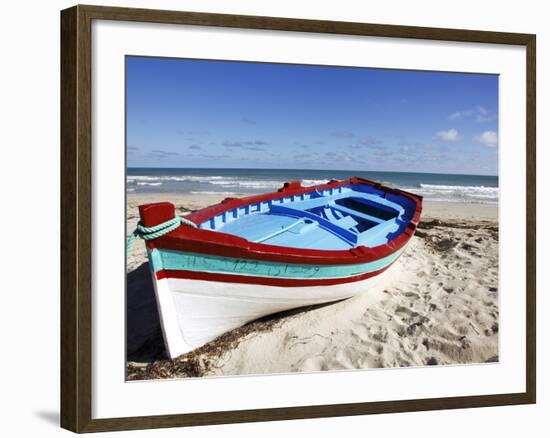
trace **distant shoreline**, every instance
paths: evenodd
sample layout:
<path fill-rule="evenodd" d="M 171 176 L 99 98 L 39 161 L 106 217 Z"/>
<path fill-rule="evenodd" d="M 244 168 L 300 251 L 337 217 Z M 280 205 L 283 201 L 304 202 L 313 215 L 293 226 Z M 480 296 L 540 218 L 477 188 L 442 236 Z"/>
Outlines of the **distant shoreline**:
<path fill-rule="evenodd" d="M 127 192 L 148 195 L 169 193 L 194 195 L 199 194 L 219 194 L 231 197 L 274 192 L 287 181 L 298 180 L 304 186 L 314 186 L 326 183 L 333 179 L 342 180 L 356 176 L 379 182 L 384 185 L 399 188 L 423 196 L 425 200 L 489 204 L 497 204 L 499 194 L 498 177 L 485 176 L 396 172 L 338 171 L 334 170 L 242 169 L 208 169 L 144 168 L 129 169 L 126 176 Z"/>

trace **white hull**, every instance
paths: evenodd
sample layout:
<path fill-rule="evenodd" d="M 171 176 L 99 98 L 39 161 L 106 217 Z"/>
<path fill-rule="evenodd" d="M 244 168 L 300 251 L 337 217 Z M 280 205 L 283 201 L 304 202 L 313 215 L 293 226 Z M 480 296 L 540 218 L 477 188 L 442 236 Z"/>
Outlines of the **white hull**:
<path fill-rule="evenodd" d="M 328 286 L 294 287 L 284 287 L 170 278 L 155 281 L 155 288 L 162 327 L 167 351 L 170 357 L 174 358 L 197 348 L 225 333 L 263 316 L 303 306 L 329 302 L 351 297 L 364 291 L 378 281 L 381 274 L 361 281 Z"/>

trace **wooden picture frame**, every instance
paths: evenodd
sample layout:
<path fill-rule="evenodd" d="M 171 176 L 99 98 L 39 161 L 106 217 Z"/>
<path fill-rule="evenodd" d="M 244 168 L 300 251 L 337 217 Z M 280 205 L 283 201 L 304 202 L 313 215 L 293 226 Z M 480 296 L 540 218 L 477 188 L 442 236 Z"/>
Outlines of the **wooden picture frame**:
<path fill-rule="evenodd" d="M 77 432 L 89 432 L 296 419 L 373 414 L 536 403 L 536 211 L 535 98 L 536 84 L 535 73 L 536 35 L 526 34 L 432 28 L 265 17 L 88 6 L 76 6 L 61 12 L 61 427 Z M 302 32 L 447 41 L 517 45 L 526 47 L 526 69 L 527 87 L 525 91 L 526 107 L 527 183 L 526 290 L 526 392 L 519 393 L 343 404 L 170 415 L 99 419 L 92 419 L 92 264 L 91 250 L 92 244 L 92 202 L 91 109 L 92 105 L 91 74 L 92 67 L 91 28 L 93 20 L 107 20 Z"/>

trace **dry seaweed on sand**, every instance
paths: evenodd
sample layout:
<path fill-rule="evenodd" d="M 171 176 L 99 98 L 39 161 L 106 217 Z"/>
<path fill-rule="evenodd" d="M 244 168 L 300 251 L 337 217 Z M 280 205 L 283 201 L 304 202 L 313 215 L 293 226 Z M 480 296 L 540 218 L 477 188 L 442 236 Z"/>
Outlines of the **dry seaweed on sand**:
<path fill-rule="evenodd" d="M 477 244 L 483 243 L 484 237 L 479 236 L 480 233 L 488 237 L 487 238 L 498 241 L 498 226 L 492 221 L 479 221 L 474 224 L 459 220 L 447 219 L 445 220 L 433 219 L 421 221 L 416 229 L 415 236 L 421 238 L 434 250 L 438 252 L 445 253 L 459 246 L 459 248 L 468 251 L 472 251 L 477 249 Z M 456 231 L 471 230 L 473 232 L 468 234 L 462 233 L 456 233 Z M 465 241 L 470 237 L 477 237 L 470 242 Z"/>
<path fill-rule="evenodd" d="M 145 342 L 128 356 L 127 373 L 128 380 L 222 376 L 370 368 L 498 362 L 499 315 L 498 308 L 498 234 L 497 209 L 491 206 L 434 204 L 426 203 L 427 211 L 402 259 L 396 263 L 392 273 L 381 287 L 385 292 L 375 299 L 371 298 L 374 291 L 368 291 L 359 298 L 312 312 L 310 308 L 284 313 L 259 320 L 221 336 L 200 349 L 173 360 L 166 359 L 161 331 L 153 335 L 152 330 L 145 330 L 138 340 Z M 151 287 L 148 266 L 139 267 L 147 260 L 143 245 L 136 245 L 128 276 L 134 276 L 136 281 L 129 284 L 140 288 Z M 194 208 L 186 198 L 177 203 L 179 207 Z M 410 309 L 410 314 L 396 315 L 404 308 Z M 139 304 L 129 310 L 141 310 Z M 143 324 L 139 314 L 138 327 Z"/>
<path fill-rule="evenodd" d="M 202 377 L 215 367 L 217 361 L 236 349 L 245 338 L 259 336 L 281 326 L 290 319 L 311 310 L 335 303 L 318 304 L 269 315 L 226 333 L 197 349 L 173 359 L 158 359 L 148 363 L 127 362 L 127 380 L 146 380 L 170 378 L 185 378 Z"/>

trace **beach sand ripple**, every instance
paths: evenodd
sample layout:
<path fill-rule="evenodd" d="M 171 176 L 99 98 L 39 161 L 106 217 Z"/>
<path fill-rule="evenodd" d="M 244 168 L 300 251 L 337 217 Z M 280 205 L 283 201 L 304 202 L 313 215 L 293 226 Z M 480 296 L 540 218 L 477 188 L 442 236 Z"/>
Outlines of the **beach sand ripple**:
<path fill-rule="evenodd" d="M 174 360 L 166 360 L 143 242 L 137 242 L 128 262 L 128 319 L 127 370 L 129 379 L 141 379 L 272 373 L 307 372 L 334 370 L 479 363 L 498 361 L 499 310 L 498 305 L 498 233 L 497 210 L 496 206 L 440 203 L 426 203 L 422 220 L 406 251 L 376 286 L 348 300 L 271 315 L 228 333 L 198 349 Z M 219 200 L 187 198 L 181 196 L 171 198 L 182 214 Z M 128 235 L 137 221 L 136 205 L 149 200 L 135 197 L 129 198 L 128 221 Z"/>

